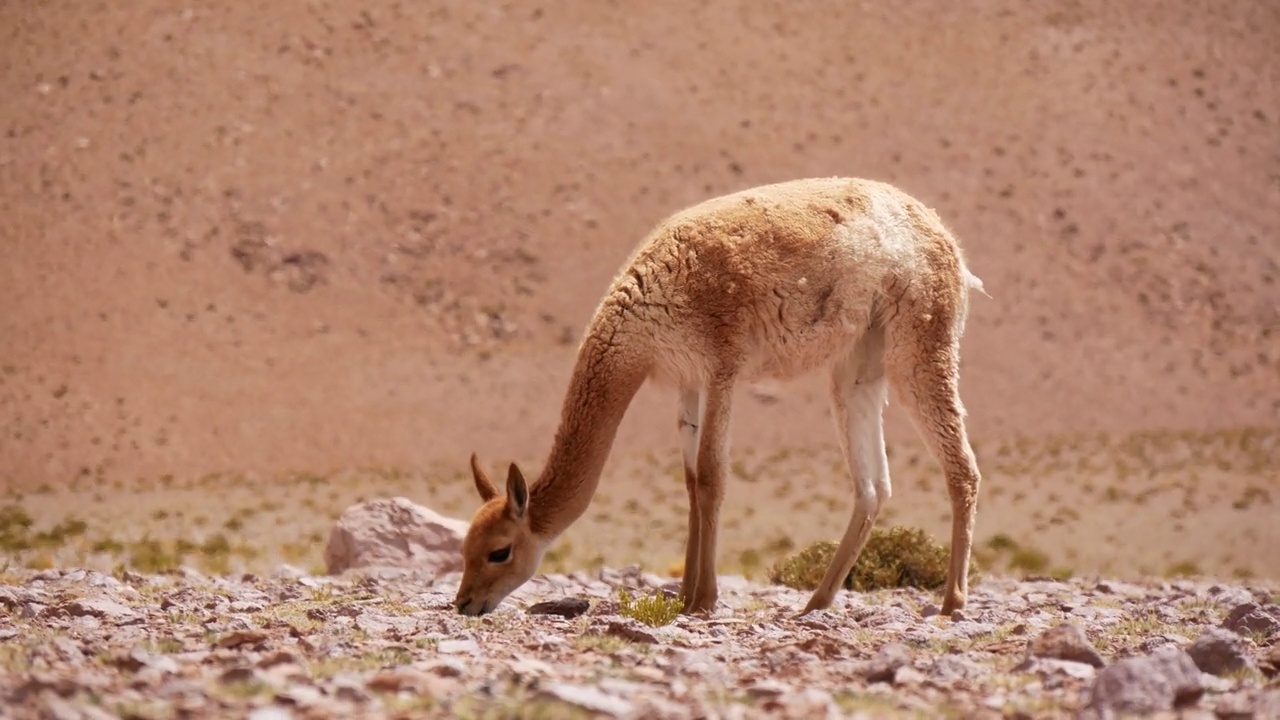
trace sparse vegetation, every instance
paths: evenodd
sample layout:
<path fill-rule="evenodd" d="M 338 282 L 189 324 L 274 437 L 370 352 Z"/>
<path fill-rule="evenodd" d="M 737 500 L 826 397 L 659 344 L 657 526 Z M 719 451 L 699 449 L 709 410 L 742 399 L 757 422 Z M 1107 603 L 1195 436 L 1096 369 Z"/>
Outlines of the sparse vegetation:
<path fill-rule="evenodd" d="M 902 526 L 895 526 L 886 530 L 874 529 L 854 567 L 843 583 L 845 588 L 862 592 L 879 589 L 909 587 L 931 590 L 942 586 L 946 579 L 949 551 L 931 540 L 924 530 Z M 834 542 L 819 542 L 808 547 L 796 555 L 779 561 L 769 570 L 770 581 L 799 589 L 812 589 L 817 587 L 835 554 L 838 544 Z M 971 563 L 971 578 L 976 574 Z"/>
<path fill-rule="evenodd" d="M 1050 560 L 1048 555 L 1037 548 L 1020 546 L 1011 552 L 1008 559 L 1009 568 L 1028 574 L 1041 574 L 1049 567 Z"/>
<path fill-rule="evenodd" d="M 619 614 L 632 618 L 648 625 L 656 627 L 669 624 L 677 618 L 683 606 L 682 601 L 676 597 L 668 597 L 662 594 L 657 594 L 634 597 L 624 588 L 619 591 Z"/>

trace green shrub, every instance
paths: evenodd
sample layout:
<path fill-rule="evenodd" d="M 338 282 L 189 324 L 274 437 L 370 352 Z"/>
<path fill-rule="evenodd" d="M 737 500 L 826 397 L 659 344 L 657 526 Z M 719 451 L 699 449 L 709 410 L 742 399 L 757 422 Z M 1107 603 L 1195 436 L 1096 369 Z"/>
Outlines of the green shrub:
<path fill-rule="evenodd" d="M 1201 571 L 1197 563 L 1191 560 L 1185 560 L 1173 563 L 1166 569 L 1165 576 L 1180 577 L 1193 577 L 1201 574 Z"/>
<path fill-rule="evenodd" d="M 0 549 L 13 552 L 26 550 L 32 548 L 32 539 L 28 535 L 34 519 L 21 507 L 14 505 L 7 505 L 0 509 Z"/>
<path fill-rule="evenodd" d="M 887 588 L 914 587 L 927 590 L 939 588 L 945 583 L 949 561 L 949 550 L 933 541 L 922 529 L 895 525 L 887 530 L 874 529 L 850 574 L 844 580 L 844 588 L 861 592 Z M 834 542 L 817 542 L 794 556 L 779 560 L 770 570 L 769 577 L 772 582 L 807 590 L 816 588 L 834 557 L 838 544 Z M 970 579 L 974 577 L 975 567 L 971 562 Z"/>
<path fill-rule="evenodd" d="M 624 589 L 620 589 L 619 594 L 619 613 L 624 616 L 629 617 L 651 626 L 662 626 L 672 623 L 680 613 L 684 605 L 680 598 L 673 597 L 669 598 L 662 594 L 634 598 Z"/>
<path fill-rule="evenodd" d="M 161 541 L 149 537 L 145 537 L 130 545 L 128 566 L 135 570 L 145 573 L 156 573 L 177 568 L 180 564 L 181 560 L 175 553 L 166 548 Z"/>
<path fill-rule="evenodd" d="M 1009 567 L 1027 574 L 1043 574 L 1048 567 L 1050 562 L 1048 555 L 1042 551 L 1031 547 L 1020 547 L 1011 553 L 1009 560 Z"/>
<path fill-rule="evenodd" d="M 1020 546 L 1015 539 L 1004 533 L 997 533 L 987 540 L 986 544 L 989 549 L 999 552 L 1014 551 Z"/>

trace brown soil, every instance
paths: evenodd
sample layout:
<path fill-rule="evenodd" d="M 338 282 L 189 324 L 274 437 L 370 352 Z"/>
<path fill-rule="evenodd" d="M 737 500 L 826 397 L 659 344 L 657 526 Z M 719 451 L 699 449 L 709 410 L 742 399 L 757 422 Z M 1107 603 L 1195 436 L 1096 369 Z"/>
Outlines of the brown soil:
<path fill-rule="evenodd" d="M 1264 508 L 1243 523 L 1230 504 L 1275 474 L 1280 403 L 1280 271 L 1274 251 L 1280 208 L 1280 7 L 1268 3 L 1030 2 L 803 5 L 792 3 L 430 3 L 285 4 L 233 2 L 187 10 L 142 0 L 124 4 L 0 5 L 0 484 L 9 489 L 65 486 L 226 472 L 261 478 L 368 468 L 463 471 L 473 448 L 491 462 L 541 462 L 555 426 L 577 336 L 611 275 L 645 231 L 667 213 L 712 195 L 785 178 L 843 173 L 893 181 L 937 208 L 959 236 L 992 298 L 976 300 L 965 346 L 963 390 L 980 453 L 1025 444 L 1090 459 L 1092 452 L 1063 438 L 1103 435 L 1112 447 L 1146 443 L 1149 433 L 1229 444 L 1251 425 L 1266 430 L 1239 466 L 1217 467 L 1226 484 L 1211 527 L 1177 531 L 1164 508 L 1126 514 L 1148 520 L 1108 541 L 1096 524 L 1066 526 L 1112 556 L 1161 527 L 1158 554 L 1184 542 L 1174 561 L 1224 537 L 1229 555 L 1271 535 Z M 762 503 L 793 476 L 844 493 L 821 377 L 746 396 L 737 407 L 734 448 L 758 454 L 813 451 L 816 467 L 760 481 Z M 1086 484 L 1132 496 L 1130 477 L 1196 488 L 1197 478 L 1140 463 L 1119 473 L 1108 459 L 1097 469 L 993 467 L 986 485 L 1094 520 Z M 647 388 L 625 421 L 605 484 L 677 458 L 673 396 Z M 1027 511 L 993 501 L 979 516 L 980 532 L 1033 532 Z M 895 406 L 889 436 L 900 461 L 919 445 Z M 939 528 L 943 485 L 933 476 L 928 522 Z M 683 491 L 672 483 L 670 521 L 678 535 Z M 783 527 L 807 525 L 800 510 Z"/>

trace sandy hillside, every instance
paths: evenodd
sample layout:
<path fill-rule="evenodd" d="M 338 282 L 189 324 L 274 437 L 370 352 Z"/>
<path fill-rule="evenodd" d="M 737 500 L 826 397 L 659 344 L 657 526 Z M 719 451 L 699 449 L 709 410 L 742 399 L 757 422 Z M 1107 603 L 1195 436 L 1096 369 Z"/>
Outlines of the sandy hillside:
<path fill-rule="evenodd" d="M 844 174 L 892 180 L 938 209 L 961 239 L 992 297 L 975 302 L 965 346 L 963 391 L 983 458 L 1003 447 L 1051 447 L 1077 435 L 1139 445 L 1146 436 L 1231 438 L 1257 425 L 1252 464 L 1217 468 L 1233 477 L 1214 528 L 1241 529 L 1229 506 L 1251 483 L 1274 484 L 1280 411 L 1280 92 L 1280 6 L 1262 2 L 985 2 L 980 4 L 688 3 L 227 3 L 189 8 L 145 0 L 124 4 L 0 4 L 0 484 L 61 489 L 76 477 L 95 487 L 170 474 L 190 483 L 215 471 L 269 478 L 286 471 L 463 469 L 472 448 L 494 463 L 540 463 L 554 429 L 576 339 L 606 283 L 640 236 L 667 213 L 715 194 L 791 177 Z M 753 394 L 737 406 L 734 445 L 757 455 L 834 446 L 822 377 Z M 677 455 L 671 395 L 645 389 L 626 420 L 609 472 L 664 465 Z M 1040 466 L 1008 462 L 993 483 L 1015 496 Z M 1134 496 L 1109 460 L 1082 480 Z M 890 439 L 901 458 L 917 442 L 894 407 Z M 1031 522 L 996 500 L 982 528 Z"/>

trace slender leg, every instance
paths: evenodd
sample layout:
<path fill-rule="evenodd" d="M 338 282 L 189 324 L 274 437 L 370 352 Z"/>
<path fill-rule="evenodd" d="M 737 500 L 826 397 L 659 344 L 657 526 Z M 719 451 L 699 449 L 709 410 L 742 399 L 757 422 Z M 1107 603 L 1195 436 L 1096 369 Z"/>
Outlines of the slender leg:
<path fill-rule="evenodd" d="M 727 464 L 728 434 L 733 382 L 732 377 L 719 377 L 711 382 L 704 391 L 703 414 L 697 453 L 695 487 L 698 533 L 696 584 L 690 604 L 686 606 L 686 612 L 699 613 L 712 611 L 718 599 L 716 564 L 718 517 L 723 495 L 725 471 Z"/>
<path fill-rule="evenodd" d="M 890 325 L 885 360 L 886 375 L 930 451 L 943 470 L 952 507 L 951 555 L 941 614 L 946 615 L 965 606 L 968 592 L 968 575 L 981 476 L 967 434 L 964 420 L 966 413 L 959 394 L 959 353 L 957 327 L 945 325 L 940 317 L 931 322 L 925 320 L 905 325 Z"/>
<path fill-rule="evenodd" d="M 679 403 L 678 426 L 681 435 L 685 482 L 690 505 L 685 559 L 681 589 L 681 598 L 687 608 L 691 606 L 698 584 L 700 533 L 696 477 L 697 455 L 705 397 L 699 388 L 686 388 L 681 391 Z"/>
<path fill-rule="evenodd" d="M 884 335 L 874 330 L 857 348 L 848 362 L 836 369 L 832 376 L 831 389 L 833 411 L 839 430 L 840 440 L 854 485 L 854 505 L 850 521 L 829 567 L 802 614 L 829 607 L 865 545 L 880 511 L 889 499 L 891 490 L 883 430 L 883 411 L 887 397 L 887 387 L 882 374 L 881 358 Z"/>

